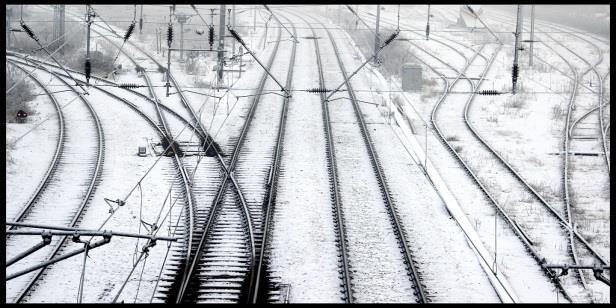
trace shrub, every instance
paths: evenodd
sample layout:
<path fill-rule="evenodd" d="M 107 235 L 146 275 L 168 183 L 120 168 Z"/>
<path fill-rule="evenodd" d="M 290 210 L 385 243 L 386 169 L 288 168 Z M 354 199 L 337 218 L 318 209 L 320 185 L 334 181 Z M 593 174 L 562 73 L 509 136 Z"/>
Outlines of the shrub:
<path fill-rule="evenodd" d="M 32 86 L 29 82 L 26 76 L 26 79 L 15 86 L 10 92 L 6 93 L 5 101 L 6 111 L 6 121 L 11 123 L 16 122 L 15 117 L 18 110 L 23 110 L 30 115 L 33 114 L 33 111 L 27 102 L 31 101 L 34 97 Z M 14 86 L 17 82 L 25 77 L 25 74 L 11 67 L 7 70 L 10 70 L 5 81 L 6 88 L 7 90 Z"/>

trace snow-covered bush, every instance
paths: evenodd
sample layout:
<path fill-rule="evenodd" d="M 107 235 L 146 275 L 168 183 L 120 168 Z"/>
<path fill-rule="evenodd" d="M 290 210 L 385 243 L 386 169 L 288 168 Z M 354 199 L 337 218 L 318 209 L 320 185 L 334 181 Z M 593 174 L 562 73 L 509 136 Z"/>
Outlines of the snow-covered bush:
<path fill-rule="evenodd" d="M 23 110 L 30 115 L 34 112 L 27 103 L 34 98 L 32 86 L 27 79 L 18 84 L 9 92 L 5 96 L 6 121 L 11 123 L 16 122 L 15 116 L 19 110 Z M 7 66 L 7 70 L 11 70 L 7 74 L 5 81 L 6 88 L 7 90 L 14 86 L 17 82 L 25 77 L 25 76 L 22 72 L 15 69 L 13 67 Z"/>

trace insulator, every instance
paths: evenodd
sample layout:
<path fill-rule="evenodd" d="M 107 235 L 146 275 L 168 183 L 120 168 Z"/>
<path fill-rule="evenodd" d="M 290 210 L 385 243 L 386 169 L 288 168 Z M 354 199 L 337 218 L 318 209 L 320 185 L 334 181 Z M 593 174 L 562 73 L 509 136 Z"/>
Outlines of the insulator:
<path fill-rule="evenodd" d="M 321 93 L 330 92 L 330 90 L 326 88 L 318 87 L 320 88 L 312 88 L 307 90 L 307 92 L 312 93 Z"/>
<path fill-rule="evenodd" d="M 139 28 L 140 32 L 142 31 L 143 27 L 143 20 L 141 17 L 139 20 Z"/>
<path fill-rule="evenodd" d="M 23 29 L 30 37 L 36 41 L 38 41 L 38 39 L 31 29 L 27 26 L 23 20 L 19 22 L 21 23 L 20 24 Z"/>
<path fill-rule="evenodd" d="M 398 31 L 394 32 L 387 40 L 385 40 L 382 46 L 383 47 L 389 44 L 390 43 L 398 36 L 399 32 L 400 31 Z"/>
<path fill-rule="evenodd" d="M 85 64 L 85 71 L 86 79 L 89 80 L 91 75 L 91 64 L 90 59 L 86 59 Z"/>
<path fill-rule="evenodd" d="M 516 65 L 514 65 L 512 71 L 512 78 L 515 80 L 517 80 L 518 74 L 518 66 Z"/>
<path fill-rule="evenodd" d="M 430 30 L 430 26 L 431 25 L 427 24 L 426 29 L 426 39 L 428 39 Z"/>
<path fill-rule="evenodd" d="M 503 93 L 496 90 L 481 90 L 483 91 L 479 91 L 478 94 L 483 95 L 499 95 L 503 94 Z"/>
<path fill-rule="evenodd" d="M 173 39 L 173 28 L 171 24 L 169 24 L 168 27 L 168 47 L 172 47 L 171 46 Z"/>
<path fill-rule="evenodd" d="M 234 38 L 239 42 L 244 45 L 244 42 L 243 41 L 239 36 L 235 30 L 231 28 L 228 28 L 229 31 Z"/>
<path fill-rule="evenodd" d="M 209 42 L 210 49 L 211 49 L 214 43 L 214 28 L 213 26 L 209 26 L 208 42 Z"/>
<path fill-rule="evenodd" d="M 133 21 L 129 27 L 124 37 L 124 41 L 127 41 L 130 37 L 131 36 L 133 31 L 134 31 L 135 25 L 135 21 Z"/>
<path fill-rule="evenodd" d="M 125 83 L 123 84 L 119 84 L 118 87 L 123 88 L 134 88 L 143 87 L 143 85 L 140 85 L 132 83 Z"/>

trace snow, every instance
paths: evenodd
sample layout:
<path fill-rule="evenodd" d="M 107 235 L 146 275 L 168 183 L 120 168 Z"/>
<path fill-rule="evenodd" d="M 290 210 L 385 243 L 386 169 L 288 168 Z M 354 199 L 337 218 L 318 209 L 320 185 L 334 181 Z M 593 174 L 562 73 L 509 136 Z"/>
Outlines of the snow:
<path fill-rule="evenodd" d="M 42 179 L 47 170 L 55 152 L 60 128 L 55 106 L 42 89 L 32 81 L 33 94 L 43 94 L 28 102 L 31 110 L 35 110 L 35 114 L 29 114 L 27 122 L 22 124 L 16 123 L 6 123 L 6 144 L 12 144 L 12 149 L 7 148 L 6 167 L 5 175 L 7 179 L 6 184 L 6 220 L 12 220 L 25 205 L 34 192 L 38 184 Z M 35 125 L 42 122 L 40 126 Z"/>
<path fill-rule="evenodd" d="M 426 42 L 423 31 L 405 32 L 412 53 L 424 67 L 424 89 L 418 93 L 398 93 L 398 76 L 384 76 L 370 64 L 351 80 L 364 117 L 423 283 L 432 302 L 562 302 L 562 297 L 501 215 L 496 220 L 494 207 L 430 128 L 427 135 L 425 124 L 445 85 L 440 75 L 425 67 L 429 64 L 446 77 L 454 77 L 468 59 L 467 77 L 478 77 L 497 47 L 490 35 L 477 30 L 472 35 L 455 26 L 458 6 L 432 6 L 432 33 Z M 564 123 L 571 89 L 571 70 L 557 53 L 571 62 L 581 79 L 571 119 L 575 119 L 597 106 L 596 76 L 588 67 L 596 63 L 599 74 L 605 78 L 604 98 L 609 97 L 609 42 L 590 34 L 539 34 L 544 29 L 557 29 L 551 23 L 536 22 L 535 67 L 527 68 L 528 50 L 521 51 L 518 95 L 476 96 L 469 106 L 469 121 L 479 134 L 563 216 L 567 217 L 562 188 Z M 294 91 L 290 100 L 269 250 L 269 266 L 273 280 L 290 286 L 290 302 L 343 302 L 330 190 L 321 104 L 318 94 Z M 339 92 L 328 101 L 354 296 L 358 302 L 414 302 L 413 290 L 347 92 Z M 437 124 L 495 199 L 532 239 L 534 248 L 551 263 L 571 262 L 568 235 L 547 211 L 469 131 L 463 116 L 470 86 L 466 80 L 459 80 L 442 104 L 437 116 Z M 88 97 L 101 120 L 105 136 L 105 157 L 101 178 L 78 226 L 82 228 L 98 228 L 110 212 L 103 198 L 122 199 L 155 162 L 157 156 L 137 157 L 137 146 L 160 141 L 156 130 L 123 103 L 92 88 Z M 215 89 L 214 58 L 200 59 L 198 75 L 189 75 L 177 54 L 172 55 L 171 70 L 207 131 L 222 148 L 228 163 L 264 70 L 246 54 L 243 58 L 245 73 L 225 73 L 224 85 L 233 85 L 233 90 Z M 44 123 L 16 143 L 7 158 L 7 221 L 21 209 L 49 166 L 58 135 L 58 123 L 53 106 L 44 94 L 31 103 L 36 112 L 26 124 L 7 124 L 7 143 L 24 134 L 40 121 Z M 68 168 L 92 166 L 94 147 L 92 121 L 82 102 L 76 99 L 63 108 L 67 123 L 67 143 L 55 179 L 29 220 L 66 225 L 89 174 Z M 609 177 L 603 156 L 569 156 L 572 217 L 579 231 L 608 261 L 610 253 Z M 263 204 L 283 99 L 276 94 L 263 94 L 240 153 L 236 176 L 249 205 L 256 210 Z M 171 186 L 177 203 L 171 215 L 162 222 L 160 235 L 169 235 L 169 224 L 183 217 L 184 200 L 172 158 L 163 157 L 141 183 L 143 201 L 138 188 L 103 228 L 117 231 L 146 233 L 138 217 L 151 224 L 163 206 L 163 216 L 170 204 L 165 198 Z M 146 241 L 113 237 L 110 243 L 89 252 L 84 289 L 84 302 L 111 302 L 133 266 L 135 253 Z M 50 266 L 26 302 L 73 302 L 76 298 L 83 255 Z M 126 43 L 122 49 L 146 67 L 162 103 L 181 115 L 182 119 L 164 112 L 170 129 L 180 142 L 194 143 L 197 137 L 183 122 L 193 118 L 175 93 L 166 97 L 164 74 L 134 46 Z M 149 253 L 143 274 L 139 263 L 119 301 L 150 302 L 169 246 L 161 241 Z M 208 211 L 222 174 L 214 157 L 198 161 L 195 155 L 182 159 L 193 180 L 193 197 L 200 211 Z M 299 39 L 292 89 L 305 89 L 319 87 L 313 40 Z M 508 36 L 480 89 L 508 90 L 511 82 L 512 41 Z M 609 302 L 610 288 L 597 281 L 589 271 L 583 271 L 590 290 L 584 290 L 573 273 L 561 279 L 576 302 Z M 571 152 L 602 152 L 597 110 L 577 125 L 573 135 L 593 134 L 596 139 L 571 139 Z M 327 88 L 338 86 L 343 80 L 329 39 L 324 29 L 317 29 Z M 366 59 L 346 32 L 331 29 L 349 74 Z M 244 36 L 262 62 L 269 60 L 278 31 L 259 29 Z M 291 48 L 285 30 L 272 71 L 278 80 L 284 83 Z M 426 6 L 401 9 L 401 28 L 424 28 Z M 157 123 L 159 117 L 151 103 L 122 89 L 105 87 L 133 103 Z M 124 66 L 116 82 L 146 84 L 123 53 L 116 61 Z M 39 237 L 7 237 L 7 259 L 40 241 Z M 481 18 L 497 31 L 511 31 L 512 16 L 494 15 L 488 7 Z M 154 36 L 144 33 L 130 40 L 166 65 L 166 57 L 155 53 Z M 396 6 L 387 6 L 381 13 L 382 30 L 396 24 Z M 298 26 L 298 37 L 312 36 L 306 24 L 286 10 L 277 10 Z M 29 275 L 7 282 L 7 302 L 12 300 Z M 578 241 L 576 251 L 584 264 L 596 261 Z M 50 249 L 42 249 L 28 262 L 10 267 L 10 273 L 43 257 Z M 361 7 L 361 16 L 371 24 L 373 6 Z M 76 95 L 65 91 L 56 95 L 63 105 Z M 268 77 L 266 92 L 280 93 L 278 86 Z M 239 211 L 229 208 L 228 219 L 239 224 Z M 184 244 L 183 239 L 172 245 L 171 259 Z M 68 243 L 62 252 L 80 248 L 82 244 Z M 161 277 L 168 278 L 173 265 L 168 262 Z M 38 69 L 36 75 L 47 81 L 50 75 Z M 577 56 L 553 41 L 558 40 L 582 57 Z M 471 60 L 483 43 L 488 43 L 477 57 Z M 193 93 L 189 91 L 224 97 L 220 99 Z M 149 95 L 147 88 L 138 88 L 141 93 Z M 609 106 L 603 109 L 609 122 Z M 107 32 L 95 23 L 94 30 Z"/>

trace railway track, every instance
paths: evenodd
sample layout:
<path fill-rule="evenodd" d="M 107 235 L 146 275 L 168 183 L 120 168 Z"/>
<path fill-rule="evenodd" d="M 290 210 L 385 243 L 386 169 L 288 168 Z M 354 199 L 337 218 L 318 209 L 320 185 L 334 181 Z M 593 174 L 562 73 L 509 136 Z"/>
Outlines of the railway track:
<path fill-rule="evenodd" d="M 59 125 L 59 136 L 50 165 L 32 195 L 26 203 L 13 219 L 13 221 L 21 221 L 34 205 L 35 200 L 37 200 L 44 189 L 49 183 L 57 167 L 62 154 L 65 140 L 65 126 L 63 112 L 56 98 L 42 82 L 32 74 L 23 69 L 21 66 L 14 66 L 30 77 L 46 94 L 54 105 L 58 119 Z M 10 225 L 5 230 L 9 230 L 13 229 Z"/>
<path fill-rule="evenodd" d="M 515 173 L 511 167 L 507 164 L 499 154 L 495 152 L 477 132 L 469 121 L 469 109 L 472 103 L 475 93 L 478 89 L 494 59 L 498 51 L 494 52 L 488 64 L 486 63 L 484 71 L 479 75 L 479 80 L 476 85 L 468 77 L 466 70 L 470 64 L 475 60 L 476 54 L 469 62 L 467 58 L 465 67 L 461 70 L 457 70 L 449 64 L 436 57 L 430 52 L 409 41 L 409 43 L 427 54 L 456 73 L 458 75 L 451 84 L 446 77 L 432 66 L 422 60 L 422 62 L 441 77 L 446 85 L 444 93 L 434 106 L 431 115 L 431 121 L 440 140 L 446 145 L 448 149 L 464 167 L 467 172 L 479 186 L 482 191 L 505 219 L 509 223 L 516 234 L 524 244 L 535 260 L 546 272 L 547 276 L 551 278 L 555 276 L 555 272 L 544 267 L 543 255 L 535 249 L 533 243 L 515 220 L 517 215 L 510 216 L 505 209 L 501 206 L 495 197 L 487 188 L 478 177 L 477 173 L 472 171 L 469 165 L 463 158 L 452 142 L 448 140 L 443 131 L 439 126 L 436 115 L 439 109 L 453 87 L 461 79 L 466 79 L 471 87 L 471 93 L 464 106 L 463 112 L 465 126 L 472 134 L 474 139 L 478 141 L 480 145 L 487 148 L 501 163 L 506 165 L 509 171 Z M 570 298 L 559 279 L 555 281 L 567 299 Z M 440 40 L 434 40 L 455 51 L 460 54 L 453 46 L 447 44 Z M 455 114 L 446 118 L 456 118 Z M 526 185 L 531 190 L 530 186 Z"/>
<path fill-rule="evenodd" d="M 156 115 L 150 116 L 146 113 L 148 113 L 143 106 L 140 107 L 141 102 L 134 103 L 125 98 L 120 97 L 119 95 L 115 94 L 110 91 L 97 86 L 92 86 L 90 91 L 95 92 L 99 91 L 110 97 L 123 103 L 127 105 L 133 110 L 141 117 L 147 121 L 157 132 L 161 139 L 164 139 L 166 135 L 160 124 L 157 124 L 155 120 Z M 184 121 L 188 126 L 188 122 L 183 119 L 178 115 L 174 113 L 167 113 L 175 116 L 173 117 L 181 120 L 179 121 Z M 57 76 L 68 77 L 61 72 L 53 72 L 53 73 L 56 78 L 61 78 Z M 52 74 L 52 71 L 47 69 L 47 64 L 42 69 L 46 70 Z M 21 66 L 22 65 L 27 65 L 34 66 L 27 63 L 19 62 Z M 81 81 L 83 82 L 85 78 L 76 74 L 77 78 L 81 77 Z M 181 184 L 180 187 L 175 187 L 174 190 L 178 190 L 181 189 Z M 179 170 L 176 179 L 180 177 Z M 180 213 L 175 213 L 176 216 L 181 215 Z M 143 97 L 144 99 L 140 101 L 145 101 L 146 97 Z M 154 103 L 152 101 L 152 106 Z M 57 67 L 54 68 L 57 70 Z M 14 62 L 14 60 L 10 60 Z M 134 92 L 138 94 L 138 92 Z"/>
<path fill-rule="evenodd" d="M 577 260 L 577 256 L 574 249 L 570 249 L 572 250 L 570 251 L 574 259 Z M 570 232 L 569 235 L 570 241 L 573 248 L 573 232 Z M 580 237 L 580 240 L 582 240 L 583 244 L 584 245 L 591 249 L 591 252 L 594 253 L 594 252 L 584 240 Z M 583 284 L 584 286 L 585 284 L 585 283 L 581 274 L 579 274 L 581 280 Z M 570 99 L 571 104 L 573 101 L 574 95 L 574 93 Z M 578 236 L 576 232 L 576 236 L 579 237 L 579 234 Z M 564 59 L 563 59 L 563 60 L 567 61 Z M 568 211 L 567 211 L 568 213 L 570 212 Z M 599 256 L 598 256 L 599 258 L 601 257 Z"/>
<path fill-rule="evenodd" d="M 602 54 L 596 45 L 587 40 L 583 39 L 599 51 L 599 60 L 594 64 L 592 64 L 575 52 L 549 34 L 545 33 L 548 38 L 566 51 L 573 54 L 589 67 L 582 74 L 578 73 L 575 67 L 568 58 L 564 56 L 553 47 L 545 43 L 543 44 L 566 63 L 575 76 L 571 78 L 573 85 L 573 90 L 568 105 L 567 117 L 565 121 L 565 125 L 563 143 L 563 197 L 566 207 L 566 211 L 568 226 L 573 226 L 569 231 L 574 234 L 576 238 L 586 250 L 592 263 L 598 262 L 604 265 L 608 265 L 609 261 L 602 256 L 597 251 L 587 240 L 580 236 L 575 227 L 575 221 L 571 211 L 571 191 L 574 187 L 571 187 L 570 162 L 574 156 L 569 154 L 572 150 L 573 132 L 577 125 L 591 113 L 596 110 L 601 110 L 603 106 L 610 103 L 603 98 L 603 83 L 600 73 L 596 70 L 596 66 L 603 62 Z M 582 86 L 591 92 L 598 95 L 599 101 L 598 106 L 587 110 L 586 112 L 575 120 L 573 120 L 574 110 L 579 109 L 574 107 L 576 105 L 575 98 L 577 92 L 577 88 Z M 591 71 L 594 71 L 601 81 L 600 90 L 596 91 L 582 84 L 583 77 Z M 605 158 L 609 157 L 605 143 L 605 131 L 601 124 L 595 124 L 591 126 L 598 126 L 602 137 L 602 144 Z M 570 236 L 570 248 L 576 262 L 580 259 L 576 251 L 573 236 Z M 584 288 L 588 289 L 586 280 L 582 274 L 582 270 L 577 270 L 579 278 Z M 493 16 L 493 18 L 503 23 L 512 24 L 506 17 L 499 17 Z M 545 22 L 539 25 L 554 27 Z M 603 118 L 600 111 L 599 118 Z M 571 34 L 580 39 L 580 36 Z"/>
<path fill-rule="evenodd" d="M 335 154 L 338 171 L 342 170 L 345 175 L 354 174 L 350 171 L 351 163 L 360 157 L 364 158 L 365 164 L 368 170 L 372 169 L 372 175 L 365 174 L 345 177 L 345 179 L 339 179 L 343 211 L 343 223 L 345 231 L 345 239 L 348 243 L 348 262 L 354 269 L 349 273 L 353 283 L 350 297 L 360 300 L 378 290 L 377 286 L 369 286 L 375 282 L 364 276 L 374 270 L 375 263 L 369 264 L 365 258 L 365 253 L 375 253 L 380 244 L 374 243 L 366 243 L 360 244 L 357 232 L 362 229 L 359 225 L 362 218 L 366 213 L 352 206 L 357 197 L 349 195 L 349 184 L 348 180 L 357 177 L 373 177 L 369 182 L 378 188 L 378 193 L 366 193 L 363 199 L 365 203 L 377 202 L 369 208 L 376 210 L 376 206 L 383 206 L 386 212 L 383 218 L 387 220 L 393 234 L 392 240 L 398 245 L 390 251 L 398 251 L 403 271 L 394 268 L 399 261 L 391 258 L 389 264 L 380 269 L 388 276 L 381 278 L 397 285 L 396 292 L 400 292 L 402 298 L 409 295 L 399 289 L 408 288 L 404 285 L 409 282 L 409 288 L 413 294 L 412 298 L 418 302 L 429 302 L 427 294 L 420 280 L 420 274 L 414 261 L 407 237 L 397 213 L 394 202 L 386 182 L 385 175 L 382 169 L 365 121 L 351 84 L 347 81 L 346 86 L 351 104 L 345 104 L 331 100 L 327 102 L 330 119 L 329 126 L 333 140 L 347 140 L 348 144 L 343 147 L 334 147 L 330 150 Z M 336 62 L 321 62 L 321 66 L 330 67 L 337 64 L 341 73 L 341 77 L 347 80 L 347 73 L 335 41 L 330 31 L 326 31 Z M 362 147 L 362 143 L 365 151 L 356 158 L 352 158 L 347 149 L 355 147 Z M 386 299 L 376 296 L 371 300 L 380 301 L 392 300 L 391 296 Z M 401 274 L 405 276 L 406 282 L 401 278 Z"/>
<path fill-rule="evenodd" d="M 330 190 L 330 197 L 332 205 L 332 211 L 336 236 L 336 245 L 338 249 L 338 257 L 339 277 L 342 282 L 341 287 L 342 299 L 347 303 L 354 303 L 350 269 L 348 259 L 348 250 L 346 246 L 347 241 L 343 218 L 343 210 L 341 204 L 338 170 L 335 155 L 330 116 L 325 92 L 320 92 L 319 94 L 321 105 L 321 110 L 325 140 L 325 150 L 327 158 L 327 166 Z M 320 50 L 317 35 L 311 24 L 302 15 L 292 15 L 304 22 L 310 29 L 313 38 L 319 81 L 319 87 L 325 89 L 326 87 Z"/>
<path fill-rule="evenodd" d="M 63 119 L 66 130 L 63 136 L 63 149 L 55 168 L 51 179 L 46 180 L 27 210 L 16 221 L 27 223 L 47 223 L 75 227 L 79 221 L 93 195 L 101 173 L 104 159 L 104 137 L 102 125 L 89 101 L 72 86 L 63 79 L 59 79 L 67 88 L 77 95 L 82 104 L 71 104 L 71 112 L 65 113 Z M 18 268 L 23 269 L 34 264 L 54 258 L 59 252 L 67 237 L 53 238 L 50 244 L 19 263 Z M 14 298 L 14 302 L 21 302 L 46 268 L 43 268 L 15 279 L 23 284 Z M 7 237 L 7 258 L 13 257 L 17 251 L 8 247 L 30 247 L 37 244 L 37 238 L 30 236 L 18 236 Z M 74 187 L 73 198 L 67 198 L 66 187 Z M 79 124 L 89 122 L 91 126 L 85 129 Z M 73 185 L 65 186 L 66 179 L 70 179 Z M 87 146 L 83 143 L 93 141 L 94 145 Z M 86 158 L 94 155 L 93 159 Z M 83 120 L 84 113 L 87 120 Z M 61 178 L 63 185 L 59 185 Z"/>
<path fill-rule="evenodd" d="M 258 262 L 257 258 L 262 259 L 264 235 L 266 227 L 264 223 L 266 210 L 262 203 L 247 202 L 243 195 L 237 195 L 231 188 L 243 180 L 238 174 L 238 181 L 231 183 L 229 176 L 225 176 L 215 199 L 211 213 L 207 218 L 188 272 L 182 280 L 174 300 L 178 302 L 250 302 L 256 299 L 261 293 L 255 288 L 264 283 L 264 279 L 256 276 L 263 274 L 263 269 L 259 272 Z M 245 122 L 235 143 L 227 169 L 230 175 L 241 171 L 238 167 L 243 161 L 242 151 L 253 126 L 255 115 L 264 102 L 261 102 L 264 88 L 268 79 L 268 74 L 263 74 L 259 83 L 257 93 L 249 107 Z M 273 49 L 266 66 L 271 70 L 277 57 L 282 34 L 279 29 Z M 242 205 L 238 208 L 238 201 Z"/>

